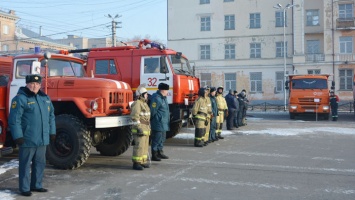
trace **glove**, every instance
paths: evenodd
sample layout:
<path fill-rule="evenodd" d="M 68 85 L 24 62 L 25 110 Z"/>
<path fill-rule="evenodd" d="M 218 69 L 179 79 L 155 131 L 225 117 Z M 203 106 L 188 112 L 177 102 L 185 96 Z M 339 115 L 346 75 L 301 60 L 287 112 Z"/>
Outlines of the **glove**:
<path fill-rule="evenodd" d="M 227 118 L 229 114 L 227 109 L 225 113 L 225 114 Z"/>
<path fill-rule="evenodd" d="M 50 136 L 50 140 L 51 142 L 55 142 L 56 135 L 51 134 Z"/>
<path fill-rule="evenodd" d="M 24 143 L 24 139 L 22 136 L 21 138 L 15 139 L 15 143 L 18 145 L 22 145 Z"/>
<path fill-rule="evenodd" d="M 205 126 L 208 126 L 209 122 L 209 120 L 205 120 Z"/>
<path fill-rule="evenodd" d="M 138 128 L 137 131 L 137 135 L 140 137 L 144 136 L 142 129 Z"/>

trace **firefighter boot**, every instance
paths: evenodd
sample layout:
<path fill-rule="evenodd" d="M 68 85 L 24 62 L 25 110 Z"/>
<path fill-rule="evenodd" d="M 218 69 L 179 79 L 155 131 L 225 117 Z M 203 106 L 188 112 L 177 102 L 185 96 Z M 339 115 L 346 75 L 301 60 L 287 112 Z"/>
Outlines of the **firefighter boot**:
<path fill-rule="evenodd" d="M 142 164 L 144 163 L 139 164 L 144 168 L 150 168 L 150 165 L 147 163 Z"/>
<path fill-rule="evenodd" d="M 197 147 L 203 147 L 202 139 L 201 134 L 202 136 L 201 131 L 202 133 L 202 128 L 195 128 L 195 135 L 194 146 Z"/>
<path fill-rule="evenodd" d="M 169 159 L 169 157 L 164 154 L 163 150 L 158 150 L 158 154 L 159 158 L 164 159 Z"/>
<path fill-rule="evenodd" d="M 133 169 L 136 170 L 143 170 L 144 168 L 140 165 L 142 164 L 138 163 L 134 162 L 133 165 Z"/>
<path fill-rule="evenodd" d="M 158 151 L 152 151 L 152 161 L 161 161 L 161 159 L 158 155 Z"/>
<path fill-rule="evenodd" d="M 218 133 L 218 137 L 217 135 L 218 139 L 223 139 L 225 138 L 221 136 L 221 133 Z M 220 130 L 222 130 L 223 123 L 220 123 Z"/>

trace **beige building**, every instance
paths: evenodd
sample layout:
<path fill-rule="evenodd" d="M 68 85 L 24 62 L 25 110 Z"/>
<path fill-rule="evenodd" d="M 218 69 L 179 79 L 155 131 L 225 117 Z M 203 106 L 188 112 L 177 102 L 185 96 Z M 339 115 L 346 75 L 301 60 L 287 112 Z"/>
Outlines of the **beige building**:
<path fill-rule="evenodd" d="M 354 15 L 354 0 L 250 0 L 246 1 L 236 0 L 168 0 L 168 47 L 184 53 L 196 67 L 196 74 L 200 77 L 201 85 L 224 86 L 226 90 L 231 89 L 239 91 L 245 89 L 249 92 L 249 97 L 254 103 L 268 101 L 276 103 L 284 102 L 284 71 L 288 74 L 330 74 L 330 81 L 335 80 L 335 90 L 342 100 L 352 100 L 353 77 L 355 68 L 354 39 L 355 32 Z M 284 44 L 286 44 L 286 57 L 284 57 Z M 286 20 L 284 24 L 284 12 Z M 289 4 L 294 6 L 285 7 Z"/>
<path fill-rule="evenodd" d="M 67 38 L 61 39 L 56 39 L 55 41 L 61 44 L 66 45 L 74 46 L 77 49 L 96 48 L 99 47 L 111 47 L 112 45 L 112 39 L 108 37 L 106 38 L 89 38 L 81 37 L 73 35 L 68 35 Z"/>

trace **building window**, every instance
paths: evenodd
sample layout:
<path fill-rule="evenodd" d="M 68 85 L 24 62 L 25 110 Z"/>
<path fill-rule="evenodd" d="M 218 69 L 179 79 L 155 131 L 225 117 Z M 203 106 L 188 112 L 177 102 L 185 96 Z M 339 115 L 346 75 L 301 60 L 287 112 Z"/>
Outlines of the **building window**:
<path fill-rule="evenodd" d="M 275 85 L 276 83 L 275 91 L 278 93 L 283 91 L 284 89 L 284 72 L 276 72 L 276 81 Z"/>
<path fill-rule="evenodd" d="M 201 31 L 210 31 L 211 29 L 211 21 L 210 16 L 205 16 L 207 17 L 201 17 Z"/>
<path fill-rule="evenodd" d="M 275 22 L 276 22 L 275 26 L 278 27 L 283 27 L 284 25 L 284 21 L 283 14 L 285 12 L 281 11 L 276 11 L 275 14 Z M 285 24 L 286 27 L 288 25 L 286 24 Z M 287 18 L 287 13 L 286 16 Z"/>
<path fill-rule="evenodd" d="M 209 60 L 210 58 L 210 45 L 200 45 L 200 59 L 203 60 Z"/>
<path fill-rule="evenodd" d="M 236 90 L 236 74 L 234 73 L 226 73 L 225 76 L 225 91 L 234 90 L 232 91 Z"/>
<path fill-rule="evenodd" d="M 235 59 L 235 44 L 226 44 L 225 47 L 225 59 Z"/>
<path fill-rule="evenodd" d="M 317 26 L 321 25 L 319 23 L 319 10 L 307 10 L 306 13 L 307 18 L 305 19 L 307 20 L 306 23 L 307 26 Z"/>
<path fill-rule="evenodd" d="M 98 74 L 117 74 L 116 67 L 114 62 L 115 61 L 111 59 L 109 60 L 96 60 L 95 63 L 95 73 Z"/>
<path fill-rule="evenodd" d="M 261 27 L 260 20 L 260 13 L 251 13 L 250 16 L 250 28 L 259 28 Z"/>
<path fill-rule="evenodd" d="M 225 30 L 235 30 L 235 16 L 233 15 L 225 15 Z"/>
<path fill-rule="evenodd" d="M 250 72 L 250 81 L 251 85 L 250 89 L 251 88 L 250 92 L 262 92 L 262 72 Z"/>
<path fill-rule="evenodd" d="M 200 4 L 210 4 L 210 0 L 200 0 Z"/>
<path fill-rule="evenodd" d="M 7 25 L 3 25 L 3 34 L 7 35 L 8 33 L 9 35 L 9 26 Z"/>
<path fill-rule="evenodd" d="M 200 81 L 201 85 L 201 87 L 207 86 L 211 86 L 212 85 L 211 82 L 211 73 L 203 73 L 199 74 L 201 75 Z"/>
<path fill-rule="evenodd" d="M 308 74 L 321 74 L 321 70 L 319 69 L 311 69 L 307 70 L 308 72 Z"/>
<path fill-rule="evenodd" d="M 9 51 L 9 46 L 5 44 L 5 45 L 2 46 L 2 51 Z"/>
<path fill-rule="evenodd" d="M 318 40 L 307 40 L 306 43 L 307 47 L 306 52 L 307 50 L 307 54 L 319 54 L 320 52 L 320 41 Z"/>
<path fill-rule="evenodd" d="M 287 41 L 286 44 L 286 48 L 284 48 L 284 42 L 276 42 L 276 57 L 284 57 L 284 50 L 286 50 L 286 52 L 285 56 L 287 57 Z"/>
<path fill-rule="evenodd" d="M 339 19 L 342 20 L 353 20 L 353 4 L 339 4 Z"/>
<path fill-rule="evenodd" d="M 96 48 L 98 46 L 96 45 L 92 45 L 92 48 Z"/>
<path fill-rule="evenodd" d="M 345 54 L 351 54 L 353 51 L 353 38 L 351 37 L 341 37 L 339 38 L 340 42 L 340 53 Z"/>
<path fill-rule="evenodd" d="M 353 70 L 351 69 L 343 69 L 339 70 L 340 87 L 340 90 L 352 90 L 353 80 Z"/>
<path fill-rule="evenodd" d="M 234 0 L 224 0 L 224 2 L 234 2 Z"/>
<path fill-rule="evenodd" d="M 250 58 L 261 58 L 261 43 L 251 43 L 250 46 Z"/>

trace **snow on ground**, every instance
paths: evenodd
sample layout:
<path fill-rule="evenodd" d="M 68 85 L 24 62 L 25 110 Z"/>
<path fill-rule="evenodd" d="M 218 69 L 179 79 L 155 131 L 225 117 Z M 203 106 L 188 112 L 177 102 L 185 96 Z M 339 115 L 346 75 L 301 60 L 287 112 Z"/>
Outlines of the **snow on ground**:
<path fill-rule="evenodd" d="M 4 173 L 9 170 L 13 169 L 18 168 L 19 163 L 18 159 L 14 159 L 0 166 L 0 175 Z M 13 200 L 15 199 L 16 194 L 14 193 L 9 190 L 0 190 L 0 199 Z"/>

